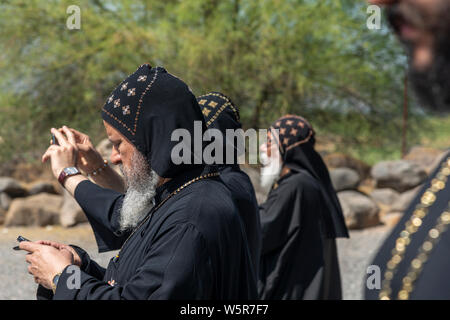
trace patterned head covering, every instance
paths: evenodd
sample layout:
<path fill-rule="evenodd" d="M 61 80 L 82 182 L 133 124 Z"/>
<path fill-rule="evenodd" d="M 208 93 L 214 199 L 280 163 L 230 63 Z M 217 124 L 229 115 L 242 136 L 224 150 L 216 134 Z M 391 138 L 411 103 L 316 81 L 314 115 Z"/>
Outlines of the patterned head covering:
<path fill-rule="evenodd" d="M 209 128 L 216 128 L 220 130 L 225 134 L 225 129 L 234 129 L 241 128 L 240 118 L 238 109 L 233 103 L 230 98 L 219 92 L 213 92 L 197 97 L 198 103 L 201 109 L 206 122 L 206 126 Z"/>
<path fill-rule="evenodd" d="M 224 156 L 226 153 L 226 144 L 232 144 L 235 150 L 234 160 L 234 164 L 237 164 L 237 157 L 245 152 L 245 145 L 241 144 L 241 148 L 237 148 L 238 141 L 230 141 L 226 140 L 226 129 L 231 129 L 235 130 L 243 128 L 241 127 L 239 111 L 230 98 L 219 92 L 212 92 L 198 97 L 197 98 L 198 103 L 202 111 L 208 129 L 212 128 L 220 130 L 224 138 Z"/>
<path fill-rule="evenodd" d="M 320 155 L 314 150 L 315 140 L 315 133 L 309 122 L 305 119 L 296 115 L 286 115 L 277 120 L 270 128 L 271 129 L 270 142 L 275 142 L 279 147 L 280 152 L 284 165 L 293 171 L 305 170 L 314 178 L 319 182 L 320 188 L 328 209 L 324 214 L 323 219 L 326 230 L 327 237 L 331 238 L 342 237 L 348 237 L 348 233 L 340 204 L 335 191 L 332 185 L 328 170 Z M 272 129 L 279 130 L 279 138 L 275 133 Z"/>
<path fill-rule="evenodd" d="M 191 147 L 191 164 L 183 164 L 175 165 L 172 160 L 171 153 L 173 148 L 180 141 L 171 141 L 172 132 L 176 129 L 185 129 L 194 137 L 194 121 L 201 121 L 203 131 L 206 130 L 205 122 L 195 97 L 183 81 L 169 73 L 162 67 L 152 67 L 148 64 L 143 64 L 134 73 L 129 76 L 111 93 L 102 110 L 102 118 L 116 129 L 138 149 L 146 158 L 151 168 L 161 177 L 172 178 L 185 171 L 204 164 L 192 165 L 192 163 L 202 163 L 202 155 L 195 153 L 203 150 L 194 150 L 193 143 Z"/>
<path fill-rule="evenodd" d="M 286 163 L 286 159 L 293 149 L 307 143 L 314 146 L 315 142 L 315 133 L 312 127 L 307 120 L 299 116 L 295 115 L 287 115 L 278 119 L 271 127 L 271 129 L 279 130 L 279 137 L 273 134 L 270 136 L 270 140 L 275 140 L 279 147 L 282 156 Z"/>

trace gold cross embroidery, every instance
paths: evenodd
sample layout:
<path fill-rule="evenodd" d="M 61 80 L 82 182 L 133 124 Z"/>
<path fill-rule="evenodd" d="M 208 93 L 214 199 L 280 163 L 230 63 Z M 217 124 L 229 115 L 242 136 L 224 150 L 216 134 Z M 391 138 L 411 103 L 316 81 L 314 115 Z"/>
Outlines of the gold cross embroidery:
<path fill-rule="evenodd" d="M 289 126 L 293 124 L 293 121 L 291 120 L 287 120 L 286 122 L 287 126 L 288 124 Z"/>
<path fill-rule="evenodd" d="M 199 101 L 199 105 L 204 105 L 207 101 L 208 100 L 202 99 Z"/>
<path fill-rule="evenodd" d="M 129 105 L 124 106 L 122 108 L 124 116 L 125 115 L 126 115 L 130 114 Z"/>
<path fill-rule="evenodd" d="M 120 106 L 120 98 L 119 98 L 115 100 L 114 101 L 114 108 L 116 108 Z"/>
<path fill-rule="evenodd" d="M 128 82 L 124 83 L 121 87 L 121 91 L 128 89 L 127 88 Z"/>
<path fill-rule="evenodd" d="M 202 113 L 205 114 L 203 115 L 207 117 L 211 111 L 212 110 L 210 110 L 205 107 L 202 111 Z"/>
<path fill-rule="evenodd" d="M 128 89 L 127 97 L 128 96 L 134 96 L 135 94 L 135 88 L 130 88 L 132 89 Z"/>
<path fill-rule="evenodd" d="M 210 101 L 208 105 L 214 108 L 217 106 L 217 103 L 213 101 Z"/>
<path fill-rule="evenodd" d="M 113 101 L 114 97 L 114 95 L 111 95 L 108 99 L 108 103 L 111 103 Z"/>
<path fill-rule="evenodd" d="M 296 135 L 298 130 L 293 128 L 292 127 L 290 134 L 294 136 Z"/>
<path fill-rule="evenodd" d="M 144 81 L 146 81 L 147 77 L 146 75 L 143 75 L 139 76 L 137 81 L 139 82 Z"/>

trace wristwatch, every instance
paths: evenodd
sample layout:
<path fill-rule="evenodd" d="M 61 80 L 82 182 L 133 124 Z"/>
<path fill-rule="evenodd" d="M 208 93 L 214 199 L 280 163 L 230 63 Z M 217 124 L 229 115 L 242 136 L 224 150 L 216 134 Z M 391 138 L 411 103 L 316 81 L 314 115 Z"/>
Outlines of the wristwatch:
<path fill-rule="evenodd" d="M 58 286 L 58 282 L 61 275 L 61 273 L 59 273 L 55 275 L 52 281 L 52 290 L 55 295 L 57 284 Z"/>
<path fill-rule="evenodd" d="M 61 172 L 58 178 L 59 183 L 64 186 L 64 182 L 67 177 L 79 174 L 81 174 L 81 172 L 75 167 L 65 167 Z"/>

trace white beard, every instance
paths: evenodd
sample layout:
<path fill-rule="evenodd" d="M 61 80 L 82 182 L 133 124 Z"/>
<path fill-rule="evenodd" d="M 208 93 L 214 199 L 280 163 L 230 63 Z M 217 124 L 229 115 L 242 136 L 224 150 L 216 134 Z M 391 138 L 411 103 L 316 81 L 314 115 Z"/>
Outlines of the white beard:
<path fill-rule="evenodd" d="M 160 178 L 156 172 L 150 168 L 145 158 L 137 149 L 132 156 L 132 167 L 128 169 L 120 165 L 120 168 L 124 176 L 127 187 L 127 190 L 120 211 L 120 218 L 119 222 L 121 231 L 135 228 L 149 212 L 153 208 L 154 204 L 153 200 L 155 195 L 157 185 L 160 180 Z"/>
<path fill-rule="evenodd" d="M 280 162 L 279 158 L 273 157 L 269 158 L 265 152 L 261 152 L 261 161 L 264 165 L 261 169 L 260 183 L 263 188 L 266 189 L 270 188 L 273 184 L 280 176 L 282 168 L 281 160 Z"/>

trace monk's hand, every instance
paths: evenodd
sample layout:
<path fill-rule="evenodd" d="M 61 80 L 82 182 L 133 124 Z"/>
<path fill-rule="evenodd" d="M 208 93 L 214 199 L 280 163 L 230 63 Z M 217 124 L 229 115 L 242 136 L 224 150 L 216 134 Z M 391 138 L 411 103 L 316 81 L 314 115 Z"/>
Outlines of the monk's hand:
<path fill-rule="evenodd" d="M 29 252 L 26 257 L 26 262 L 30 264 L 28 267 L 28 272 L 34 276 L 35 282 L 43 286 L 48 289 L 52 289 L 52 282 L 55 275 L 62 272 L 65 268 L 73 263 L 73 255 L 69 250 L 65 249 L 59 250 L 52 246 L 32 242 L 24 241 L 19 244 L 19 248 Z"/>
<path fill-rule="evenodd" d="M 58 178 L 63 169 L 67 167 L 74 167 L 77 165 L 78 149 L 76 145 L 75 138 L 73 134 L 68 134 L 64 135 L 61 130 L 57 130 L 52 128 L 50 133 L 54 134 L 59 144 L 60 145 L 51 145 L 47 150 L 42 157 L 42 162 L 51 161 L 52 172 L 56 178 Z"/>
<path fill-rule="evenodd" d="M 78 165 L 80 169 L 87 173 L 93 172 L 95 170 L 102 167 L 104 163 L 103 157 L 94 146 L 91 141 L 89 136 L 72 128 L 63 128 L 65 133 L 68 134 L 65 130 L 69 130 L 74 136 L 77 148 L 79 152 L 78 155 Z"/>
<path fill-rule="evenodd" d="M 68 250 L 72 253 L 73 257 L 73 264 L 77 265 L 77 266 L 81 267 L 82 263 L 82 261 L 80 257 L 74 248 L 69 245 L 63 244 L 56 242 L 48 240 L 39 240 L 39 241 L 34 242 L 39 244 L 51 246 L 59 250 L 64 250 L 62 249 Z"/>

